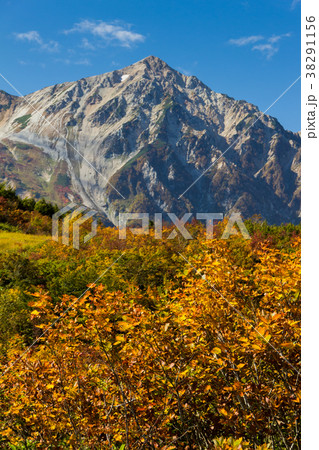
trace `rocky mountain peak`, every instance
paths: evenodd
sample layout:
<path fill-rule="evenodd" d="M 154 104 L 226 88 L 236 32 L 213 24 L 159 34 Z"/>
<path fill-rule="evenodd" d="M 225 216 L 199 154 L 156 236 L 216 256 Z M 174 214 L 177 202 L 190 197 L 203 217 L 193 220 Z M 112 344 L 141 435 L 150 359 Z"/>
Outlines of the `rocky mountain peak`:
<path fill-rule="evenodd" d="M 299 221 L 300 199 L 300 135 L 285 130 L 274 117 L 266 115 L 261 116 L 258 107 L 213 91 L 194 76 L 188 77 L 180 73 L 155 56 L 148 57 L 123 69 L 42 89 L 21 99 L 0 91 L 0 179 L 16 187 L 21 195 L 42 196 L 61 205 L 73 200 L 98 210 L 114 222 L 120 211 L 145 212 L 173 211 L 180 214 L 190 211 L 223 212 L 240 211 L 245 218 L 257 213 L 274 223 Z M 182 193 L 199 177 L 199 181 L 181 197 Z"/>
<path fill-rule="evenodd" d="M 157 71 L 168 70 L 166 69 L 173 70 L 166 62 L 159 58 L 151 55 L 147 57 L 136 63 L 134 64 L 138 65 L 143 64 L 149 69 Z"/>

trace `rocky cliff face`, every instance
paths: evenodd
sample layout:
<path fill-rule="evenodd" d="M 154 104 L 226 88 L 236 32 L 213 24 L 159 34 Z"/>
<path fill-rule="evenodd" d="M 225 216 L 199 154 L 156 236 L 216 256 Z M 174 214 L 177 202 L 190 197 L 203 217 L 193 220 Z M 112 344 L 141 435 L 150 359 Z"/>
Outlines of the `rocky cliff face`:
<path fill-rule="evenodd" d="M 283 129 L 275 118 L 265 115 L 253 125 L 260 112 L 256 106 L 212 91 L 195 77 L 184 76 L 156 57 L 149 57 L 124 69 L 72 82 L 51 86 L 20 99 L 0 91 L 0 179 L 10 183 L 22 195 L 41 196 L 61 204 L 74 200 L 100 211 L 114 221 L 119 211 L 136 212 L 223 212 L 240 211 L 245 218 L 259 213 L 271 223 L 298 222 L 300 207 L 300 135 Z M 213 162 L 212 167 L 182 196 L 178 198 Z"/>

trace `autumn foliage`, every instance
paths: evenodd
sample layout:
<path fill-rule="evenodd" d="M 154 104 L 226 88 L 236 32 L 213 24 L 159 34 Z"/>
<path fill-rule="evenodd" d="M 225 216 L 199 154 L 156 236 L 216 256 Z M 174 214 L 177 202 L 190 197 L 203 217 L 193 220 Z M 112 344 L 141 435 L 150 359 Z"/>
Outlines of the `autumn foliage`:
<path fill-rule="evenodd" d="M 187 242 L 179 238 L 158 241 L 152 236 L 129 236 L 126 241 L 118 240 L 116 229 L 100 229 L 97 237 L 78 252 L 52 242 L 26 255 L 30 280 L 27 285 L 13 281 L 0 260 L 0 273 L 7 273 L 0 295 L 12 296 L 11 305 L 18 304 L 16 311 L 23 312 L 23 326 L 9 328 L 2 346 L 0 389 L 0 442 L 3 448 L 154 449 L 300 449 L 300 238 L 294 230 L 287 230 L 282 237 L 276 228 L 266 235 L 262 229 L 252 230 L 254 239 L 247 241 L 236 235 L 227 240 L 205 240 L 202 227 L 195 223 L 192 230 L 196 238 Z M 26 350 L 35 339 L 36 344 Z"/>
<path fill-rule="evenodd" d="M 17 231 L 23 231 L 32 234 L 50 234 L 51 230 L 51 216 L 58 210 L 57 206 L 47 202 L 43 199 L 36 201 L 31 198 L 27 198 L 23 199 L 18 196 L 13 189 L 7 187 L 2 183 L 0 183 L 0 230 Z"/>

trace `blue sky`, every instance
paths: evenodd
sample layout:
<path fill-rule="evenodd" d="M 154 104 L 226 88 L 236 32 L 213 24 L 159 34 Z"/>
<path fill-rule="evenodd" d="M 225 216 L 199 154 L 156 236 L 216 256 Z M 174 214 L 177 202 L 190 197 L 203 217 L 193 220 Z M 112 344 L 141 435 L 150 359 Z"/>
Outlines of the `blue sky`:
<path fill-rule="evenodd" d="M 296 0 L 178 0 L 172 1 L 112 0 L 54 0 L 3 0 L 1 6 L 1 57 L 0 72 L 24 95 L 46 86 L 66 81 L 70 81 L 124 67 L 150 55 L 158 56 L 174 68 L 197 77 L 215 91 L 225 93 L 237 99 L 243 99 L 255 104 L 263 111 L 300 75 L 300 2 Z M 284 127 L 296 131 L 300 130 L 300 81 L 268 112 L 277 117 Z M 0 79 L 0 89 L 13 93 L 13 89 Z"/>

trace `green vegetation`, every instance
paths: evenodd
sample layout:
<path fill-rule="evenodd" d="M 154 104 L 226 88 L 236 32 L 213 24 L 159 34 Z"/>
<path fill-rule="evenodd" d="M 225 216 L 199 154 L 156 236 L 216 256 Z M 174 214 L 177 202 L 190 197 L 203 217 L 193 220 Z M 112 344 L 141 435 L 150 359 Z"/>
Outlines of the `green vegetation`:
<path fill-rule="evenodd" d="M 0 183 L 0 230 L 7 231 L 21 231 L 30 234 L 49 234 L 51 231 L 51 217 L 58 209 L 57 205 L 52 204 L 43 199 L 36 201 L 33 199 L 27 198 L 23 199 L 18 196 L 13 189 Z"/>
<path fill-rule="evenodd" d="M 149 149 L 149 147 L 145 147 L 127 162 L 121 169 L 121 171 L 123 171 L 132 166 L 135 162 L 136 161 L 141 157 L 146 154 Z"/>
<path fill-rule="evenodd" d="M 23 129 L 27 126 L 29 121 L 31 117 L 31 114 L 27 114 L 27 115 L 22 116 L 16 119 L 15 118 L 15 122 L 19 123 L 21 125 L 21 129 Z"/>
<path fill-rule="evenodd" d="M 161 106 L 160 115 L 156 122 L 156 124 L 160 126 L 162 123 L 166 115 L 166 112 L 174 107 L 174 102 L 171 96 L 167 96 Z"/>
<path fill-rule="evenodd" d="M 27 150 L 31 147 L 28 144 L 18 143 L 19 142 L 15 143 L 15 147 L 21 150 Z"/>
<path fill-rule="evenodd" d="M 12 232 L 9 228 L 9 231 L 0 231 L 0 252 L 21 249 L 25 250 L 26 249 L 42 243 L 48 240 L 48 236 L 38 235 L 32 235 L 19 232 Z M 0 228 L 1 230 L 1 223 Z"/>
<path fill-rule="evenodd" d="M 56 183 L 61 186 L 65 187 L 69 186 L 71 181 L 69 176 L 66 174 L 59 173 L 57 177 L 57 179 Z"/>

